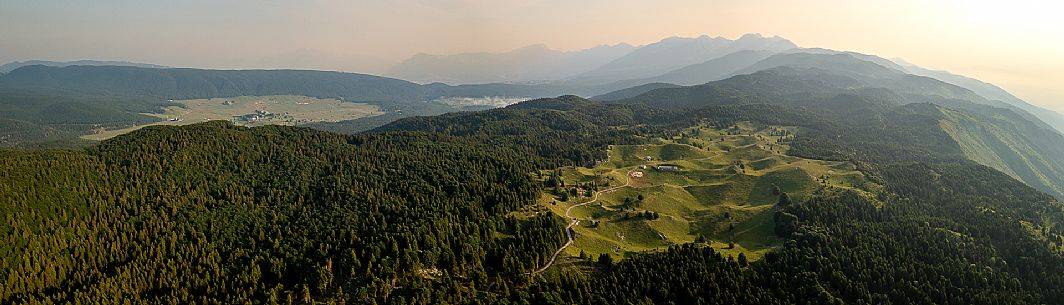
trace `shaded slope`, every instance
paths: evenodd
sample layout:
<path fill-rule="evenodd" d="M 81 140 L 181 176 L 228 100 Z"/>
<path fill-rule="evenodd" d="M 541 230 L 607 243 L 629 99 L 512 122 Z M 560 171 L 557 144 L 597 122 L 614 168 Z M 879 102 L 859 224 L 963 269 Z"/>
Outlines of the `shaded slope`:
<path fill-rule="evenodd" d="M 41 65 L 45 66 L 58 67 L 75 66 L 79 65 L 84 66 L 127 66 L 147 68 L 170 68 L 165 66 L 151 64 L 127 62 L 125 61 L 109 61 L 87 60 L 82 60 L 62 62 L 56 61 L 34 60 L 29 60 L 27 61 L 18 61 L 0 65 L 0 74 L 6 73 L 25 66 Z"/>
<path fill-rule="evenodd" d="M 213 70 L 191 69 L 158 69 L 131 67 L 112 67 L 79 66 L 61 67 L 30 66 L 15 70 L 0 77 L 0 88 L 22 88 L 60 90 L 89 94 L 166 99 L 187 99 L 221 97 L 277 95 L 300 95 L 323 98 L 341 97 L 353 101 L 377 102 L 384 101 L 419 101 L 441 96 L 539 96 L 558 90 L 549 86 L 532 86 L 505 84 L 450 86 L 442 84 L 421 85 L 402 80 L 363 74 L 304 70 Z"/>
<path fill-rule="evenodd" d="M 912 65 L 903 65 L 905 71 L 913 74 L 931 77 L 969 89 L 988 99 L 1000 101 L 1023 110 L 1032 114 L 1044 122 L 1055 128 L 1059 132 L 1064 133 L 1064 114 L 1030 104 L 1015 96 L 1003 89 L 992 84 L 975 79 L 942 71 L 931 70 Z"/>
<path fill-rule="evenodd" d="M 778 67 L 699 86 L 657 89 L 636 97 L 616 102 L 643 104 L 669 109 L 696 108 L 717 105 L 765 103 L 799 106 L 852 123 L 882 124 L 888 128 L 907 128 L 912 126 L 884 119 L 884 113 L 890 113 L 898 105 L 932 103 L 938 105 L 920 111 L 921 115 L 935 123 L 924 126 L 947 136 L 945 140 L 934 140 L 950 148 L 938 153 L 958 154 L 962 153 L 970 159 L 1002 171 L 1044 192 L 1064 199 L 1064 137 L 1027 113 L 989 106 L 961 98 L 968 97 L 986 102 L 971 91 L 930 78 L 908 75 L 844 55 L 828 55 L 840 61 L 830 65 L 830 69 Z M 806 55 L 800 55 L 812 65 L 820 60 Z M 901 141 L 919 141 L 916 139 L 897 139 Z M 913 111 L 918 108 L 905 106 Z"/>
<path fill-rule="evenodd" d="M 711 59 L 744 50 L 764 50 L 777 51 L 795 48 L 794 44 L 787 40 L 779 37 L 763 37 L 757 34 L 748 34 L 734 40 L 717 37 L 702 36 L 695 38 L 688 38 L 672 37 L 640 48 L 599 68 L 573 78 L 569 82 L 584 85 L 595 84 L 605 84 L 620 80 L 637 79 L 652 77 L 691 65 L 705 62 Z"/>
<path fill-rule="evenodd" d="M 983 115 L 948 109 L 943 109 L 942 127 L 960 146 L 965 155 L 970 159 L 1003 172 L 1036 188 L 1063 199 L 1064 197 L 1064 159 L 1064 135 L 1036 127 L 1026 121 L 1013 117 L 1008 117 L 1011 113 L 994 116 Z"/>
<path fill-rule="evenodd" d="M 184 99 L 257 95 L 297 94 L 318 97 L 334 97 L 343 96 L 353 100 L 371 100 L 421 97 L 432 94 L 415 83 L 360 74 L 313 71 L 279 70 L 258 70 L 236 71 L 188 69 L 154 69 L 131 67 L 103 67 L 75 66 L 58 68 L 39 66 L 31 66 L 18 69 L 0 78 L 0 88 L 28 88 L 64 90 L 95 94 L 107 94 L 119 96 L 139 96 L 166 99 Z"/>
<path fill-rule="evenodd" d="M 666 84 L 689 85 L 703 84 L 712 81 L 720 80 L 732 75 L 736 71 L 742 69 L 768 57 L 774 53 L 770 51 L 756 50 L 743 50 L 706 61 L 701 63 L 688 66 L 654 77 L 618 81 L 614 83 L 586 88 L 577 88 L 582 91 L 598 95 L 595 100 L 613 100 L 635 96 L 634 90 L 623 90 L 626 88 L 634 87 L 648 88 L 643 85 Z M 607 97 L 605 99 L 598 97 Z"/>
<path fill-rule="evenodd" d="M 592 97 L 591 99 L 599 101 L 612 101 L 630 98 L 658 89 L 665 88 L 678 88 L 683 86 L 674 84 L 664 83 L 648 83 L 624 89 L 623 89 Z"/>

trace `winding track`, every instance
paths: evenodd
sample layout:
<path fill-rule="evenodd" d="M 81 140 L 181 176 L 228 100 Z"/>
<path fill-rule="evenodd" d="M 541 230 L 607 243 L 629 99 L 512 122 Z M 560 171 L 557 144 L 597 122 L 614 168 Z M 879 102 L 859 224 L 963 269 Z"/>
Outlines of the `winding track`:
<path fill-rule="evenodd" d="M 567 242 L 556 251 L 552 256 L 549 262 L 542 267 L 532 271 L 532 275 L 540 273 L 544 271 L 552 265 L 560 254 L 563 251 L 574 242 L 573 229 L 572 229 L 575 225 L 579 224 L 579 220 L 570 215 L 572 209 L 578 207 L 590 204 L 596 202 L 599 198 L 601 194 L 630 186 L 631 182 L 631 174 L 637 169 L 632 169 L 625 173 L 626 183 L 623 185 L 605 189 L 597 192 L 594 194 L 594 198 L 590 201 L 574 205 L 567 208 L 564 216 L 570 219 L 570 223 L 566 228 Z"/>
<path fill-rule="evenodd" d="M 625 175 L 626 181 L 624 185 L 605 189 L 595 193 L 593 200 L 571 206 L 567 208 L 564 216 L 570 219 L 570 223 L 566 228 L 567 242 L 556 251 L 551 257 L 550 261 L 541 268 L 533 270 L 530 274 L 533 275 L 543 272 L 548 268 L 553 265 L 560 253 L 568 247 L 574 242 L 573 229 L 572 229 L 575 225 L 579 224 L 579 220 L 570 215 L 572 209 L 578 207 L 590 204 L 596 202 L 601 194 L 630 186 L 631 182 L 631 176 L 632 172 L 636 171 L 638 167 L 629 170 Z M 690 160 L 688 161 L 706 160 L 717 156 L 721 154 L 715 154 L 715 155 Z"/>
<path fill-rule="evenodd" d="M 631 182 L 631 174 L 639 168 L 637 167 L 625 173 L 626 183 L 623 185 L 602 190 L 595 193 L 593 200 L 571 206 L 567 208 L 564 216 L 570 219 L 570 223 L 566 228 L 567 242 L 556 251 L 552 256 L 549 262 L 540 268 L 533 270 L 529 275 L 534 275 L 544 271 L 553 265 L 560 253 L 568 247 L 574 242 L 573 229 L 572 229 L 575 225 L 579 224 L 579 220 L 570 215 L 572 209 L 578 207 L 590 204 L 596 202 L 601 194 L 630 186 Z M 712 159 L 722 154 L 721 152 L 713 155 L 701 158 L 690 159 L 687 161 L 696 161 Z M 646 164 L 649 166 L 654 166 L 650 164 Z M 757 144 L 749 144 L 748 146 Z"/>

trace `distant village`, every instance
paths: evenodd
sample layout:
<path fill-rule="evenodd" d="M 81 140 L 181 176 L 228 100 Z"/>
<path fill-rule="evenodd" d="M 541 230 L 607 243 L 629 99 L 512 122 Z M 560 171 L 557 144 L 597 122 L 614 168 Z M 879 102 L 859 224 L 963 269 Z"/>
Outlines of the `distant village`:
<path fill-rule="evenodd" d="M 238 123 L 248 123 L 246 124 L 254 123 L 261 120 L 278 120 L 291 121 L 292 119 L 288 112 L 282 114 L 272 113 L 268 111 L 262 110 L 256 110 L 252 113 L 234 117 L 234 120 Z"/>

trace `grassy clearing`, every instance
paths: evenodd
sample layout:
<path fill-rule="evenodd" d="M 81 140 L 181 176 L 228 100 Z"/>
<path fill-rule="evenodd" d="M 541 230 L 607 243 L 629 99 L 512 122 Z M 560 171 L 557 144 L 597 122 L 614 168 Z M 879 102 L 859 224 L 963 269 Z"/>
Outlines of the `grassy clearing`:
<path fill-rule="evenodd" d="M 857 189 L 863 192 L 874 192 L 879 186 L 868 181 L 852 164 L 804 159 L 785 155 L 789 148 L 783 140 L 800 130 L 792 127 L 758 126 L 748 123 L 741 123 L 731 129 L 719 130 L 704 125 L 683 129 L 681 135 L 656 140 L 657 144 L 635 145 L 617 145 L 610 147 L 607 160 L 592 168 L 561 168 L 553 172 L 566 182 L 566 187 L 596 183 L 599 190 L 624 184 L 628 171 L 638 172 L 637 177 L 631 177 L 631 186 L 602 194 L 598 202 L 573 209 L 571 215 L 582 221 L 575 229 L 576 237 L 573 245 L 564 252 L 568 260 L 579 261 L 577 257 L 582 251 L 590 258 L 605 252 L 620 259 L 631 253 L 660 250 L 670 245 L 694 242 L 701 236 L 706 238 L 706 244 L 728 255 L 745 254 L 750 260 L 757 260 L 783 242 L 775 236 L 773 218 L 779 196 L 773 192 L 777 189 L 791 196 L 792 200 L 801 201 L 819 188 L 832 187 Z M 540 202 L 559 215 L 564 215 L 566 208 L 592 199 L 584 196 L 570 197 L 568 202 L 561 202 L 555 188 L 546 188 Z M 679 168 L 658 168 L 657 165 L 675 165 Z"/>
<path fill-rule="evenodd" d="M 299 96 L 244 96 L 240 97 L 186 100 L 174 101 L 183 105 L 163 108 L 163 113 L 146 113 L 145 115 L 157 117 L 163 121 L 150 124 L 121 129 L 107 130 L 98 130 L 91 134 L 81 136 L 81 138 L 91 140 L 102 140 L 152 125 L 185 125 L 214 120 L 227 120 L 243 126 L 284 125 L 296 125 L 314 122 L 336 122 L 384 114 L 376 105 L 346 102 L 333 99 L 321 99 Z"/>

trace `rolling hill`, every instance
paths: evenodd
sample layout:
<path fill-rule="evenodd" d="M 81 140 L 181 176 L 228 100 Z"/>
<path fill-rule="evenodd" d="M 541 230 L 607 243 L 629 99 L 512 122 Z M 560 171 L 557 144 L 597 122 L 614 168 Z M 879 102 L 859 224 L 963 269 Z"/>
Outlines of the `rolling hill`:
<path fill-rule="evenodd" d="M 512 124 L 552 125 L 535 114 L 545 111 L 569 118 L 603 118 L 592 113 L 621 114 L 599 127 L 634 132 L 643 145 L 616 145 L 608 148 L 609 156 L 593 168 L 566 167 L 536 174 L 545 181 L 539 207 L 524 209 L 518 215 L 541 215 L 545 209 L 574 219 L 572 246 L 562 247 L 557 269 L 602 271 L 610 266 L 606 257 L 623 257 L 622 263 L 661 259 L 655 253 L 676 251 L 660 249 L 675 243 L 689 243 L 731 255 L 744 254 L 742 260 L 761 258 L 749 270 L 767 286 L 860 287 L 876 291 L 895 291 L 836 273 L 833 278 L 849 284 L 828 284 L 829 280 L 814 280 L 819 284 L 800 284 L 812 278 L 849 270 L 850 274 L 873 273 L 910 283 L 938 278 L 945 286 L 969 285 L 946 277 L 922 276 L 931 270 L 970 268 L 973 263 L 992 278 L 1003 266 L 975 258 L 968 247 L 996 255 L 1016 257 L 1045 251 L 1060 253 L 1059 237 L 1053 232 L 1057 220 L 1043 221 L 1043 217 L 1061 219 L 1059 203 L 1045 195 L 1027 196 L 1013 188 L 1031 188 L 998 171 L 971 161 L 962 148 L 940 124 L 957 110 L 926 103 L 897 103 L 904 100 L 885 100 L 891 92 L 880 89 L 861 94 L 851 92 L 831 100 L 831 107 L 852 106 L 847 112 L 862 114 L 843 120 L 844 111 L 826 111 L 807 100 L 782 103 L 689 104 L 684 107 L 663 107 L 674 100 L 666 97 L 647 104 L 658 108 L 657 115 L 635 120 L 632 104 L 599 105 L 573 97 L 535 101 L 480 113 L 458 113 L 436 118 L 409 118 L 390 125 L 386 130 L 423 130 L 488 139 L 529 139 L 535 136 L 517 133 Z M 851 165 L 871 182 L 885 186 L 866 195 L 825 186 L 803 191 L 805 185 L 822 183 L 824 176 L 807 174 L 814 166 L 801 171 L 785 170 L 788 162 L 802 162 L 793 157 L 841 162 L 819 172 L 847 176 L 842 165 Z M 798 136 L 782 142 L 742 128 L 693 131 L 689 126 L 790 125 Z M 645 162 L 643 155 L 680 165 L 679 172 L 656 172 L 649 168 L 625 184 L 626 171 Z M 797 205 L 771 205 L 771 182 L 810 198 Z M 742 159 L 749 173 L 764 171 L 765 180 L 729 178 L 737 172 L 722 170 Z M 763 141 L 788 146 L 786 158 L 748 145 L 767 145 Z M 824 295 L 827 300 L 869 300 L 877 297 L 833 292 Z M 707 145 L 710 150 L 722 149 L 727 156 L 706 160 L 697 145 Z M 548 128 L 575 136 L 589 135 L 587 131 L 557 126 Z M 745 88 L 778 88 L 776 80 L 766 79 Z M 808 261 L 816 262 L 816 271 L 797 277 L 789 276 L 806 269 Z M 861 181 L 828 175 L 828 184 Z M 964 303 L 942 295 L 940 303 Z M 946 244 L 964 246 L 943 251 L 935 250 Z M 976 229 L 991 224 L 1005 232 Z M 781 288 L 778 295 L 792 295 L 794 288 Z M 596 196 L 583 195 L 588 189 L 604 192 Z M 692 143 L 653 142 L 661 138 Z M 774 238 L 783 238 L 781 248 L 774 248 Z M 998 243 L 1023 240 L 1026 246 Z M 798 294 L 795 300 L 808 300 L 814 296 Z M 785 94 L 765 94 L 760 97 L 781 98 Z M 640 278 L 656 272 L 642 268 Z M 700 242 L 695 234 L 705 234 L 709 239 Z M 910 291 L 938 290 L 913 286 Z M 761 72 L 768 73 L 791 69 L 784 67 Z M 1052 284 L 1043 284 L 1041 289 L 1054 290 Z M 842 292 L 850 288 L 824 288 Z M 1053 262 L 1039 268 L 1055 268 Z M 866 265 L 865 259 L 881 262 Z M 626 143 L 617 139 L 606 142 Z"/>
<path fill-rule="evenodd" d="M 1064 115 L 1029 103 L 992 84 L 947 72 L 928 69 L 898 60 L 893 61 L 877 56 L 858 53 L 818 48 L 796 48 L 786 50 L 768 51 L 764 50 L 758 51 L 746 50 L 712 59 L 703 63 L 686 66 L 658 76 L 617 81 L 610 84 L 573 89 L 589 95 L 604 96 L 612 100 L 624 97 L 633 97 L 638 90 L 629 90 L 625 93 L 619 90 L 652 83 L 665 83 L 683 85 L 695 85 L 724 79 L 733 76 L 747 74 L 779 66 L 822 68 L 830 68 L 841 63 L 837 61 L 822 61 L 826 55 L 834 55 L 844 59 L 848 56 L 861 61 L 870 62 L 887 69 L 887 73 L 901 73 L 932 78 L 970 91 L 979 96 L 949 88 L 945 88 L 954 92 L 938 92 L 941 96 L 961 98 L 974 102 L 999 107 L 1012 108 L 1025 115 L 1030 114 L 1029 120 L 1044 122 L 1058 131 L 1064 133 Z M 881 68 L 858 64 L 857 67 L 882 70 Z M 955 96 L 959 92 L 964 96 Z"/>
<path fill-rule="evenodd" d="M 64 61 L 27 60 L 29 61 L 18 61 L 0 65 L 0 74 L 7 73 L 16 69 L 27 66 L 39 65 L 55 67 L 80 66 L 124 66 L 148 68 L 170 68 L 165 66 L 152 64 L 128 62 L 126 61 L 110 61 L 88 60 Z"/>
<path fill-rule="evenodd" d="M 363 130 L 378 126 L 400 117 L 418 115 L 430 115 L 469 109 L 460 105 L 446 105 L 435 101 L 442 97 L 536 97 L 550 95 L 563 90 L 555 86 L 545 85 L 486 84 L 452 86 L 439 83 L 421 85 L 406 81 L 363 74 L 317 71 L 287 70 L 220 70 L 153 68 L 122 66 L 76 66 L 56 67 L 34 65 L 20 68 L 0 76 L 0 110 L 0 119 L 11 120 L 2 131 L 1 146 L 33 145 L 37 142 L 74 137 L 96 128 L 129 127 L 159 120 L 142 113 L 157 113 L 177 100 L 252 96 L 295 95 L 373 104 L 389 112 L 379 118 L 367 118 L 337 123 L 323 123 L 315 125 L 330 130 Z"/>
<path fill-rule="evenodd" d="M 689 303 L 753 304 L 774 303 L 1052 303 L 1062 297 L 1064 233 L 1060 202 L 990 168 L 969 161 L 937 125 L 940 106 L 918 103 L 897 106 L 877 99 L 888 94 L 864 94 L 838 102 L 865 101 L 868 119 L 840 120 L 826 112 L 797 105 L 745 104 L 664 109 L 638 104 L 603 104 L 572 96 L 534 100 L 499 109 L 405 118 L 366 134 L 343 135 L 290 126 L 239 127 L 223 121 L 181 126 L 154 126 L 107 140 L 89 149 L 12 151 L 0 149 L 0 214 L 1 228 L 0 264 L 0 303 L 108 302 L 117 297 L 142 303 L 357 303 L 550 304 Z M 575 166 L 628 169 L 644 162 L 642 154 L 676 164 L 680 171 L 647 172 L 630 188 L 620 188 L 624 174 L 574 170 L 595 179 L 583 180 L 568 172 Z M 573 213 L 573 231 L 555 210 L 588 200 L 579 190 L 598 190 L 604 204 Z M 852 190 L 853 183 L 884 186 Z"/>
<path fill-rule="evenodd" d="M 75 66 L 63 67 L 29 66 L 12 71 L 0 78 L 0 88 L 26 88 L 70 91 L 89 94 L 154 98 L 161 99 L 182 99 L 260 95 L 297 94 L 318 97 L 345 97 L 351 100 L 395 100 L 425 98 L 433 95 L 435 89 L 404 81 L 361 74 L 315 71 L 283 70 L 252 70 L 242 71 L 183 69 L 161 69 L 109 66 Z"/>
<path fill-rule="evenodd" d="M 812 54 L 787 54 L 772 57 L 750 69 L 760 71 L 698 86 L 655 89 L 634 97 L 615 102 L 630 104 L 644 104 L 667 109 L 687 109 L 719 105 L 769 103 L 803 107 L 832 116 L 837 120 L 901 128 L 907 128 L 899 122 L 884 119 L 884 113 L 912 107 L 908 106 L 929 103 L 936 105 L 919 112 L 928 120 L 933 120 L 936 124 L 924 126 L 949 139 L 937 153 L 952 155 L 962 154 L 982 164 L 999 170 L 1042 191 L 1064 199 L 1064 161 L 1058 157 L 1064 149 L 1064 136 L 1030 114 L 1010 108 L 997 108 L 990 105 L 1001 105 L 985 99 L 969 90 L 930 78 L 911 75 L 843 54 L 828 55 Z"/>

